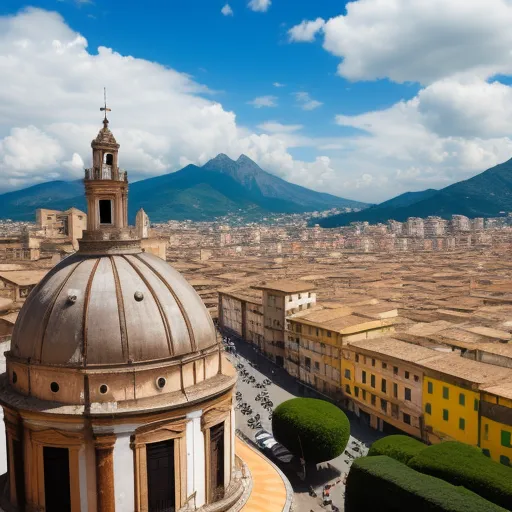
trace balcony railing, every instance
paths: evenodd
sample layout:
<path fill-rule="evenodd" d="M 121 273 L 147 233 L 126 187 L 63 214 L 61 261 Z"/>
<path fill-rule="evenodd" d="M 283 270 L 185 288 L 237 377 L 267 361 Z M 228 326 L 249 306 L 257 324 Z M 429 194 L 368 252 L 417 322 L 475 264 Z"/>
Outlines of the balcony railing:
<path fill-rule="evenodd" d="M 127 181 L 127 172 L 123 170 L 114 168 L 111 165 L 103 164 L 101 169 L 97 168 L 93 168 L 85 169 L 85 180 L 106 180 L 123 181 Z"/>

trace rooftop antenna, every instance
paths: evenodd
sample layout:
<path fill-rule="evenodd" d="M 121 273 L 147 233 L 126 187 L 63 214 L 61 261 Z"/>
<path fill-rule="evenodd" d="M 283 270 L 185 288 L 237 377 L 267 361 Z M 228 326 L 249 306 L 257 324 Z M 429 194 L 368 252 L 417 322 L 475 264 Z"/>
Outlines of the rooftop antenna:
<path fill-rule="evenodd" d="M 111 109 L 107 107 L 106 92 L 106 87 L 104 87 L 104 107 L 101 107 L 100 110 L 104 112 L 104 121 L 103 121 L 105 128 L 108 123 L 107 114 L 107 112 L 111 112 Z"/>

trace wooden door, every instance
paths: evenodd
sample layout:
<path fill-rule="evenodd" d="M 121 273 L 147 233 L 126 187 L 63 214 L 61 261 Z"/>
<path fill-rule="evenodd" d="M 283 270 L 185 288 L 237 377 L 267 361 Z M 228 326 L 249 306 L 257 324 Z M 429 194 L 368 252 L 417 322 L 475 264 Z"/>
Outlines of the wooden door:
<path fill-rule="evenodd" d="M 67 448 L 43 447 L 44 471 L 45 505 L 45 512 L 71 512 L 70 484 L 69 463 L 69 452 Z"/>
<path fill-rule="evenodd" d="M 224 423 L 215 426 L 210 429 L 210 502 L 213 502 L 224 497 Z"/>
<path fill-rule="evenodd" d="M 175 512 L 175 483 L 174 460 L 174 440 L 146 444 L 147 464 L 148 490 L 148 512 Z"/>
<path fill-rule="evenodd" d="M 19 440 L 13 439 L 12 443 L 13 447 L 14 469 L 14 473 L 16 489 L 17 507 L 19 511 L 25 510 L 25 501 L 24 462 L 22 445 Z"/>

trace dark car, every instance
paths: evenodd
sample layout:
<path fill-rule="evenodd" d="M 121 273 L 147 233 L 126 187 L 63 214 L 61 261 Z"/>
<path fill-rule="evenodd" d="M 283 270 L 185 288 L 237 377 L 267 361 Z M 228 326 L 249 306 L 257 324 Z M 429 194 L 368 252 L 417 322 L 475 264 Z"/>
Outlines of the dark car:
<path fill-rule="evenodd" d="M 284 464 L 289 464 L 293 462 L 294 456 L 288 449 L 278 442 L 275 439 L 268 431 L 261 429 L 255 435 L 256 443 L 262 451 L 263 451 L 271 458 L 275 459 L 275 460 Z"/>

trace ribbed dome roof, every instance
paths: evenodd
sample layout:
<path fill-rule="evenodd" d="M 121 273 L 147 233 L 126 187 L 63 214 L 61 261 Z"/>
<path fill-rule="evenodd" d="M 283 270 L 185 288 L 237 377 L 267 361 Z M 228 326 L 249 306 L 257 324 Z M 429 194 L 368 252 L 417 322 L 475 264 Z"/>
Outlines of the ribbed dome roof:
<path fill-rule="evenodd" d="M 12 355 L 34 363 L 80 367 L 95 365 L 119 365 L 163 360 L 196 352 L 216 345 L 216 332 L 210 316 L 198 294 L 176 270 L 156 256 L 145 253 L 133 254 L 88 256 L 80 252 L 65 259 L 52 269 L 32 292 L 21 310 L 13 332 L 11 345 Z"/>
<path fill-rule="evenodd" d="M 104 121 L 104 127 L 99 131 L 97 136 L 92 142 L 93 145 L 99 145 L 118 146 L 117 142 L 114 136 L 108 127 L 108 121 Z"/>

